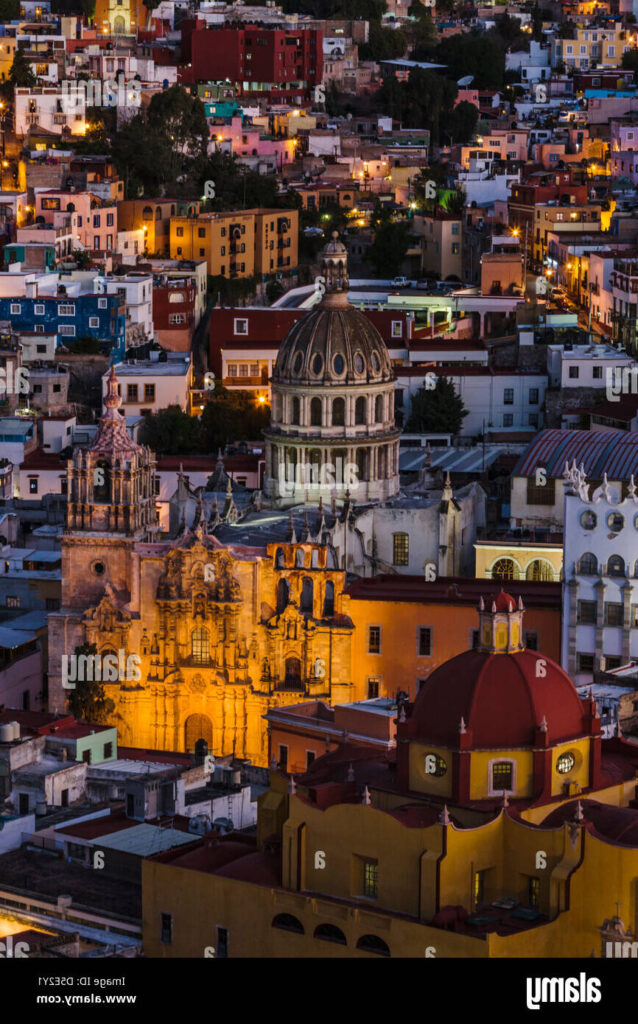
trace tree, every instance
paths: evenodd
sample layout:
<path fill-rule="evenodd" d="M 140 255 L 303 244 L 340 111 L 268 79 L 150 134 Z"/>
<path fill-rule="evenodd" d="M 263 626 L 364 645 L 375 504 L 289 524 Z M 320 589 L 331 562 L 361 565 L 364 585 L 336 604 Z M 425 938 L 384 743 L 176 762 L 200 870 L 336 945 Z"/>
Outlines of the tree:
<path fill-rule="evenodd" d="M 146 417 L 140 431 L 140 442 L 147 445 L 154 451 L 161 454 L 178 454 L 192 452 L 199 450 L 201 441 L 201 430 L 199 420 L 185 413 L 178 405 L 172 405 Z"/>
<path fill-rule="evenodd" d="M 202 443 L 206 451 L 216 451 L 230 441 L 253 440 L 261 438 L 263 432 L 270 424 L 270 409 L 266 403 L 259 403 L 252 392 L 226 390 L 218 381 L 213 396 L 206 405 L 201 417 Z"/>
<path fill-rule="evenodd" d="M 423 387 L 413 396 L 410 415 L 406 425 L 407 432 L 426 433 L 448 433 L 456 436 L 460 431 L 463 419 L 468 415 L 461 398 L 456 392 L 452 381 L 444 377 L 438 377 L 434 388 Z"/>
<path fill-rule="evenodd" d="M 101 662 L 96 645 L 86 643 L 75 648 L 76 667 L 77 665 L 75 687 L 69 690 L 69 709 L 75 718 L 82 721 L 100 725 L 107 724 L 115 709 L 115 704 L 113 700 L 106 697 L 104 686 L 101 681 L 94 678 L 84 679 L 79 679 L 81 666 L 87 662 L 80 663 L 78 659 L 85 656 L 92 659 L 99 658 Z M 82 674 L 93 676 L 99 674 L 93 670 L 96 661 L 93 661 L 91 670 Z"/>
<path fill-rule="evenodd" d="M 502 41 L 493 35 L 483 34 L 474 31 L 467 33 L 462 33 L 442 39 L 438 44 L 435 51 L 435 60 L 446 65 L 448 77 L 456 81 L 463 76 L 470 74 L 474 77 L 473 87 L 498 89 L 502 87 L 505 68 L 505 47 Z"/>
<path fill-rule="evenodd" d="M 36 83 L 36 77 L 26 56 L 23 49 L 16 49 L 13 62 L 9 72 L 9 80 L 13 87 L 33 87 Z"/>
<path fill-rule="evenodd" d="M 380 223 L 375 233 L 374 241 L 367 251 L 365 259 L 372 263 L 378 277 L 389 278 L 397 275 L 400 271 L 409 246 L 409 225 L 405 222 L 384 221 Z"/>
<path fill-rule="evenodd" d="M 398 59 L 404 56 L 408 47 L 408 40 L 403 30 L 382 27 L 379 22 L 371 22 L 369 32 L 369 42 L 359 46 L 359 59 L 365 61 L 374 61 Z"/>
<path fill-rule="evenodd" d="M 0 22 L 5 23 L 10 21 L 19 19 L 20 15 L 20 4 L 19 0 L 0 0 Z"/>
<path fill-rule="evenodd" d="M 622 68 L 631 71 L 635 74 L 638 69 L 638 48 L 635 47 L 623 53 L 622 60 Z"/>
<path fill-rule="evenodd" d="M 472 140 L 475 133 L 479 115 L 478 108 L 472 103 L 462 99 L 445 118 L 445 132 L 450 135 L 455 143 L 464 143 Z"/>

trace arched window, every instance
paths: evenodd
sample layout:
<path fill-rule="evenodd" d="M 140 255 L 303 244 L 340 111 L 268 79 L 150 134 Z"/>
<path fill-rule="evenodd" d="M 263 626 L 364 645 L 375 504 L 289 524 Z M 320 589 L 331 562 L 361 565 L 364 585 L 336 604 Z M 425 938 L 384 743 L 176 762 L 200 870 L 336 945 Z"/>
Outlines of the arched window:
<path fill-rule="evenodd" d="M 311 426 L 322 426 L 322 407 L 321 398 L 315 397 L 311 399 L 310 412 L 310 420 Z"/>
<path fill-rule="evenodd" d="M 285 687 L 289 689 L 296 689 L 301 687 L 301 660 L 293 656 L 286 659 L 285 666 Z"/>
<path fill-rule="evenodd" d="M 213 729 L 211 720 L 207 715 L 199 714 L 192 714 L 186 719 L 185 726 L 185 748 L 187 752 L 194 752 L 203 750 L 204 746 L 211 751 L 213 744 Z"/>
<path fill-rule="evenodd" d="M 149 206 L 143 207 L 142 216 L 142 220 L 153 220 L 153 209 Z"/>
<path fill-rule="evenodd" d="M 311 555 L 311 568 L 315 569 L 319 567 L 319 552 L 317 548 L 313 548 Z"/>
<path fill-rule="evenodd" d="M 502 558 L 495 563 L 492 569 L 492 578 L 500 580 L 513 580 L 519 577 L 518 575 L 515 564 L 512 559 Z"/>
<path fill-rule="evenodd" d="M 274 403 L 274 417 L 275 421 L 280 422 L 282 413 L 282 401 L 280 395 L 276 395 Z"/>
<path fill-rule="evenodd" d="M 206 628 L 201 627 L 192 631 L 191 638 L 191 650 L 192 660 L 194 664 L 206 664 L 210 661 L 209 642 L 209 634 Z"/>
<path fill-rule="evenodd" d="M 323 614 L 324 618 L 331 618 L 334 614 L 334 585 L 332 581 L 327 581 L 325 586 Z"/>
<path fill-rule="evenodd" d="M 300 612 L 307 614 L 312 614 L 313 610 L 313 581 L 309 578 L 304 578 L 302 585 L 300 600 Z"/>
<path fill-rule="evenodd" d="M 623 558 L 618 555 L 613 555 L 608 559 L 607 566 L 607 575 L 617 577 L 625 575 L 625 564 Z"/>
<path fill-rule="evenodd" d="M 301 922 L 294 916 L 286 913 L 276 915 L 272 922 L 272 927 L 300 934 L 305 934 L 304 928 Z"/>
<path fill-rule="evenodd" d="M 377 395 L 375 401 L 375 421 L 380 424 L 383 420 L 383 395 Z"/>
<path fill-rule="evenodd" d="M 366 397 L 360 396 L 356 399 L 355 406 L 355 425 L 362 425 L 366 423 L 367 404 Z"/>
<path fill-rule="evenodd" d="M 315 929 L 314 936 L 315 938 L 343 945 L 346 945 L 346 938 L 343 932 L 337 927 L 331 924 L 321 924 Z"/>
<path fill-rule="evenodd" d="M 578 572 L 582 575 L 597 575 L 598 571 L 598 562 L 597 558 L 593 553 L 587 552 L 580 557 L 578 568 Z"/>
<path fill-rule="evenodd" d="M 554 577 L 554 573 L 551 564 L 540 559 L 536 559 L 529 564 L 526 571 L 526 579 L 536 581 L 553 581 Z"/>
<path fill-rule="evenodd" d="M 285 561 L 284 552 L 282 548 L 278 548 L 275 555 L 275 569 L 283 569 L 285 566 Z"/>
<path fill-rule="evenodd" d="M 344 426 L 345 420 L 345 402 L 343 398 L 337 398 L 333 400 L 332 407 L 332 426 Z"/>
<path fill-rule="evenodd" d="M 357 943 L 356 948 L 363 951 L 376 954 L 382 956 L 390 957 L 390 950 L 388 946 L 382 939 L 372 934 L 368 934 L 361 937 Z"/>
<path fill-rule="evenodd" d="M 280 614 L 285 609 L 289 602 L 289 584 L 287 579 L 280 579 L 277 586 L 277 612 Z"/>
<path fill-rule="evenodd" d="M 99 460 L 96 465 L 94 471 L 94 480 L 93 499 L 95 503 L 106 504 L 110 502 L 110 468 L 108 464 L 105 460 Z"/>
<path fill-rule="evenodd" d="M 305 553 L 302 548 L 298 548 L 295 555 L 295 568 L 304 568 L 305 562 Z"/>
<path fill-rule="evenodd" d="M 300 405 L 299 398 L 295 396 L 292 399 L 292 404 L 291 421 L 293 425 L 300 425 Z"/>

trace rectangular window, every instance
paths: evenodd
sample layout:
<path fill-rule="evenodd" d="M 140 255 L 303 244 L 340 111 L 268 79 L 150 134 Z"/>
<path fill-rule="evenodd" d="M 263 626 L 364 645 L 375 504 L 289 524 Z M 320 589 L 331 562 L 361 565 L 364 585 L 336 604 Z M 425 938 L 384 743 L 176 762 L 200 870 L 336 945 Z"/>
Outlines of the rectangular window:
<path fill-rule="evenodd" d="M 248 377 L 249 373 L 248 372 L 249 368 L 247 364 L 241 363 L 243 364 L 239 364 L 239 377 Z"/>
<path fill-rule="evenodd" d="M 381 654 L 381 626 L 368 626 L 368 654 Z"/>
<path fill-rule="evenodd" d="M 538 643 L 538 633 L 534 631 L 526 631 L 524 635 L 525 637 L 525 645 L 526 649 L 534 651 L 538 651 L 539 648 Z"/>
<path fill-rule="evenodd" d="M 94 214 L 93 217 L 93 226 L 94 228 L 102 226 L 100 224 L 100 220 L 101 218 L 99 214 Z"/>
<path fill-rule="evenodd" d="M 605 625 L 612 627 L 621 627 L 623 624 L 623 604 L 621 603 L 606 602 L 604 607 L 605 609 Z"/>
<path fill-rule="evenodd" d="M 148 384 L 148 383 L 144 385 L 144 402 L 155 402 L 155 384 Z"/>
<path fill-rule="evenodd" d="M 578 672 L 592 672 L 594 668 L 594 654 L 589 654 L 579 653 L 578 658 Z"/>
<path fill-rule="evenodd" d="M 58 316 L 75 316 L 75 305 L 58 305 Z"/>
<path fill-rule="evenodd" d="M 20 608 L 21 600 L 19 596 L 8 595 L 6 598 L 6 608 Z"/>
<path fill-rule="evenodd" d="M 114 216 L 112 213 L 108 213 L 106 219 L 107 226 L 113 226 L 114 222 Z"/>
<path fill-rule="evenodd" d="M 570 379 L 575 379 L 579 378 L 579 366 L 570 366 L 568 375 Z"/>
<path fill-rule="evenodd" d="M 534 476 L 528 478 L 527 483 L 527 504 L 532 505 L 540 505 L 553 506 L 555 503 L 555 478 L 547 477 L 545 485 L 536 485 Z"/>
<path fill-rule="evenodd" d="M 393 565 L 407 566 L 409 563 L 409 535 L 406 533 L 397 533 L 393 535 Z"/>
<path fill-rule="evenodd" d="M 459 243 L 452 243 L 451 248 L 451 254 L 454 255 L 458 255 L 460 251 L 460 247 Z"/>
<path fill-rule="evenodd" d="M 378 861 L 374 860 L 365 860 L 363 864 L 363 895 L 368 898 L 374 899 L 378 899 Z"/>
<path fill-rule="evenodd" d="M 316 755 L 315 751 L 311 751 L 307 750 L 306 753 L 306 769 L 307 771 L 316 759 Z"/>
<path fill-rule="evenodd" d="M 503 419 L 503 427 L 509 427 L 513 426 L 513 414 L 504 414 Z"/>
<path fill-rule="evenodd" d="M 217 940 L 215 952 L 216 954 L 216 958 L 228 958 L 228 929 L 217 926 L 216 933 Z"/>
<path fill-rule="evenodd" d="M 537 413 L 530 413 L 528 416 L 528 425 L 532 427 L 538 427 L 539 418 Z"/>
<path fill-rule="evenodd" d="M 184 234 L 184 230 L 183 227 L 177 227 L 176 230 L 176 236 L 181 238 Z"/>
<path fill-rule="evenodd" d="M 529 877 L 528 886 L 528 905 L 532 908 L 538 908 L 540 901 L 540 879 L 537 877 Z"/>
<path fill-rule="evenodd" d="M 391 326 L 391 338 L 402 338 L 402 321 L 392 321 Z"/>
<path fill-rule="evenodd" d="M 583 624 L 596 625 L 597 609 L 597 601 L 592 601 L 580 600 L 578 603 L 578 623 Z"/>
<path fill-rule="evenodd" d="M 98 301 L 98 309 L 107 309 L 108 307 L 108 300 L 105 298 L 99 298 Z"/>
<path fill-rule="evenodd" d="M 604 655 L 604 665 L 605 671 L 610 671 L 614 669 L 619 668 L 621 663 L 621 658 L 617 656 L 610 656 Z M 605 707 L 601 710 L 605 713 Z"/>
<path fill-rule="evenodd" d="M 484 901 L 485 887 L 485 871 L 477 871 L 474 873 L 473 888 L 473 897 L 474 909 L 478 908 Z"/>
<path fill-rule="evenodd" d="M 205 238 L 206 236 L 206 230 L 203 228 L 198 228 L 198 237 L 201 238 Z"/>
<path fill-rule="evenodd" d="M 510 405 L 514 404 L 514 388 L 505 388 L 504 391 L 504 404 Z"/>
<path fill-rule="evenodd" d="M 283 771 L 287 771 L 288 759 L 288 745 L 279 745 L 279 768 Z"/>
<path fill-rule="evenodd" d="M 60 605 L 61 603 L 59 598 L 46 597 L 45 602 L 47 611 L 55 611 L 60 609 Z"/>
<path fill-rule="evenodd" d="M 539 400 L 539 388 L 530 388 L 529 393 L 528 404 L 534 405 L 538 404 Z"/>
<path fill-rule="evenodd" d="M 138 384 L 127 384 L 127 402 L 138 402 Z"/>
<path fill-rule="evenodd" d="M 160 918 L 161 918 L 160 925 L 160 941 L 164 944 L 172 944 L 172 936 L 173 922 L 172 915 L 168 913 L 161 913 Z"/>
<path fill-rule="evenodd" d="M 602 374 L 603 369 L 602 366 L 594 366 L 592 369 L 592 377 L 595 379 L 602 379 L 603 373 Z"/>
<path fill-rule="evenodd" d="M 60 336 L 75 337 L 76 330 L 75 326 L 64 325 L 60 325 L 58 329 L 58 333 Z"/>
<path fill-rule="evenodd" d="M 108 742 L 104 744 L 103 751 L 103 758 L 108 759 L 112 757 L 113 753 L 113 742 Z"/>
<path fill-rule="evenodd" d="M 238 375 L 237 372 L 237 365 L 235 364 L 229 364 L 228 367 L 228 375 L 231 377 L 235 377 Z"/>
<path fill-rule="evenodd" d="M 367 684 L 368 684 L 367 695 L 367 699 L 375 699 L 379 697 L 380 687 L 380 678 L 376 677 L 368 677 Z"/>
<path fill-rule="evenodd" d="M 99 251 L 100 249 L 100 236 L 94 234 L 93 239 L 93 250 L 95 251 Z"/>
<path fill-rule="evenodd" d="M 33 478 L 29 480 L 29 493 L 34 494 L 38 493 L 38 478 Z"/>
<path fill-rule="evenodd" d="M 10 311 L 11 315 L 17 315 L 21 314 L 21 303 L 10 303 Z"/>
<path fill-rule="evenodd" d="M 507 791 L 511 791 L 513 787 L 513 768 L 511 762 L 498 762 L 492 766 L 492 789 L 497 792 Z"/>
<path fill-rule="evenodd" d="M 89 327 L 94 329 L 99 328 L 100 324 L 100 322 L 99 317 L 89 317 Z"/>
<path fill-rule="evenodd" d="M 418 627 L 418 656 L 423 657 L 430 657 L 432 654 L 432 631 L 430 627 Z"/>
<path fill-rule="evenodd" d="M 248 319 L 240 319 L 236 318 L 234 321 L 234 333 L 240 335 L 248 335 Z"/>
<path fill-rule="evenodd" d="M 41 316 L 45 314 L 45 305 L 37 302 L 34 306 L 34 315 Z"/>

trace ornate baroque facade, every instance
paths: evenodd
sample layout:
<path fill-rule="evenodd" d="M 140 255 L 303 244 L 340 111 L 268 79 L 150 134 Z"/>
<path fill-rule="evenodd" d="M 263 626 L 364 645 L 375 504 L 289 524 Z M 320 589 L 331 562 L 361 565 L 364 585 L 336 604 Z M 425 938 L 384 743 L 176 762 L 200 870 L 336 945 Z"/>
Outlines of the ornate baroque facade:
<path fill-rule="evenodd" d="M 176 540 L 156 541 L 157 517 L 153 495 L 153 457 L 151 451 L 132 442 L 118 408 L 117 382 L 112 370 L 106 408 L 93 446 L 69 461 L 69 497 L 66 529 L 62 543 L 63 571 L 62 608 L 50 616 L 49 685 L 51 710 L 63 711 L 68 693 L 62 688 L 61 659 L 86 642 L 95 644 L 100 654 L 139 654 L 141 678 L 103 684 L 107 695 L 116 703 L 112 723 L 118 726 L 119 744 L 159 750 L 193 751 L 200 740 L 216 755 L 234 753 L 264 766 L 267 759 L 267 734 L 263 716 L 269 708 L 310 698 L 344 702 L 361 696 L 351 685 L 350 657 L 352 622 L 342 611 L 345 574 L 338 570 L 321 525 L 304 543 L 270 544 L 263 547 L 226 547 L 209 534 L 202 506 L 191 527 L 184 527 Z"/>

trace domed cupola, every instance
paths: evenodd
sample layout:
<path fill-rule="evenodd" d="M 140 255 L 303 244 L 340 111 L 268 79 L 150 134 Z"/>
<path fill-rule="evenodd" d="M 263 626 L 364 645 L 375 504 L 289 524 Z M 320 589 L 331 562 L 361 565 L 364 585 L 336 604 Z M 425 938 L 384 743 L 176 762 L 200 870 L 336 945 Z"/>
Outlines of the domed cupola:
<path fill-rule="evenodd" d="M 344 499 L 348 491 L 355 502 L 384 500 L 398 494 L 398 437 L 394 419 L 394 374 L 385 342 L 368 317 L 351 306 L 347 297 L 349 284 L 346 248 L 335 233 L 322 252 L 322 273 L 317 281 L 321 302 L 291 328 L 281 345 L 273 371 L 271 428 L 266 432 L 266 467 L 265 494 L 281 506 L 308 501 Z"/>
<path fill-rule="evenodd" d="M 524 605 L 503 591 L 479 603 L 479 639 L 476 647 L 438 666 L 423 684 L 406 721 L 397 725 L 398 765 L 402 781 L 409 789 L 438 795 L 460 803 L 486 800 L 502 794 L 530 802 L 569 795 L 597 785 L 600 772 L 600 721 L 594 699 L 581 699 L 567 673 L 547 655 L 523 647 Z"/>

